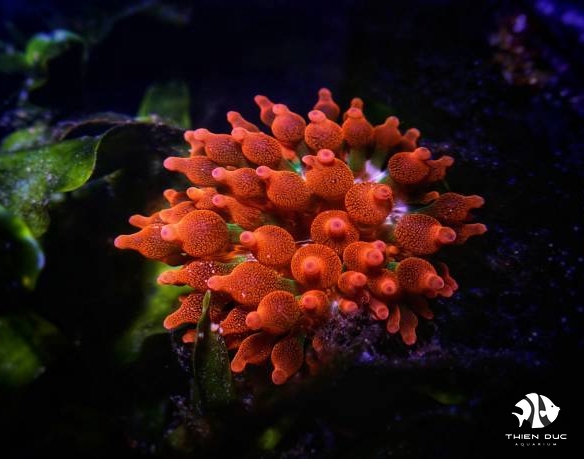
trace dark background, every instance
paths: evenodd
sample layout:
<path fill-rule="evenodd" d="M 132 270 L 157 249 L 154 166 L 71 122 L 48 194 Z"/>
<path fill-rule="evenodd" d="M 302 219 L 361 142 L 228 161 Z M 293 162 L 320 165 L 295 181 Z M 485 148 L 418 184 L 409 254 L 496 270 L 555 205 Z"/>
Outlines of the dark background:
<path fill-rule="evenodd" d="M 456 157 L 448 179 L 453 191 L 484 196 L 487 204 L 477 214 L 489 229 L 488 233 L 442 255 L 461 287 L 454 298 L 435 302 L 436 321 L 421 328 L 422 342 L 409 350 L 383 335 L 367 335 L 358 325 L 344 324 L 348 351 L 358 357 L 314 381 L 278 388 L 253 389 L 254 377 L 238 379 L 242 405 L 215 416 L 206 428 L 190 417 L 187 409 L 189 374 L 184 355 L 167 334 L 149 338 L 140 361 L 123 367 L 112 358 L 114 343 L 131 321 L 141 297 L 140 273 L 145 263 L 136 255 L 113 250 L 113 236 L 128 230 L 126 219 L 140 204 L 163 190 L 163 183 L 132 178 L 138 196 L 124 202 L 118 194 L 99 189 L 81 199 L 70 199 L 52 213 L 52 226 L 42 240 L 48 261 L 34 293 L 18 299 L 18 307 L 31 307 L 57 325 L 67 339 L 64 352 L 30 385 L 0 396 L 0 457 L 34 457 L 51 452 L 67 457 L 103 457 L 116 454 L 132 457 L 206 457 L 236 454 L 242 457 L 476 457 L 506 453 L 568 457 L 565 446 L 523 448 L 503 440 L 503 433 L 532 433 L 509 413 L 524 395 L 533 391 L 547 396 L 562 409 L 556 422 L 542 433 L 568 433 L 567 443 L 578 449 L 582 419 L 582 380 L 575 375 L 582 363 L 582 270 L 584 126 L 584 6 L 562 0 L 536 1 L 285 2 L 206 2 L 1 2 L 2 41 L 63 27 L 91 38 L 88 60 L 82 71 L 65 63 L 54 70 L 49 88 L 34 95 L 32 102 L 47 109 L 55 122 L 104 111 L 134 115 L 149 84 L 183 78 L 190 88 L 192 125 L 226 133 L 225 111 L 238 110 L 251 120 L 258 120 L 252 96 L 261 92 L 303 114 L 313 106 L 319 87 L 328 87 L 344 109 L 354 95 L 363 98 L 368 119 L 377 124 L 390 114 L 399 116 L 403 126 L 420 128 L 424 145 Z M 2 136 L 32 120 L 15 116 L 20 78 L 0 74 Z M 272 449 L 258 447 L 258 437 L 272 426 L 284 435 Z M 169 433 L 179 425 L 187 425 L 187 438 L 170 445 Z"/>

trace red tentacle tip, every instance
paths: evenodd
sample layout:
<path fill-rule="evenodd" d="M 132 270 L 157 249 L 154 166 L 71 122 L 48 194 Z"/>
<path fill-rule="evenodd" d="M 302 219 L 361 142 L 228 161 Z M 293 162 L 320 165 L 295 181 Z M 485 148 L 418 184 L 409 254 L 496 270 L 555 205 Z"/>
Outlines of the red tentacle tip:
<path fill-rule="evenodd" d="M 174 224 L 170 224 L 162 227 L 160 232 L 162 239 L 166 240 L 167 241 L 175 241 L 179 238 L 178 233 Z"/>
<path fill-rule="evenodd" d="M 334 164 L 335 160 L 335 155 L 333 151 L 329 149 L 322 149 L 320 150 L 319 150 L 316 156 L 319 163 L 323 165 L 330 165 Z"/>

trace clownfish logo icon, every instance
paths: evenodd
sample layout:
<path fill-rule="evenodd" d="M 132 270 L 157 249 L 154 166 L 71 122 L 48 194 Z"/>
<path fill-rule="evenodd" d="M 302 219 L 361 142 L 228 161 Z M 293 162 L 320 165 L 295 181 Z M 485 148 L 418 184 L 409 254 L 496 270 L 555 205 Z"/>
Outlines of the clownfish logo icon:
<path fill-rule="evenodd" d="M 519 426 L 520 428 L 526 419 L 531 425 L 532 428 L 542 428 L 551 424 L 558 416 L 560 408 L 553 403 L 550 399 L 545 396 L 534 393 L 529 393 L 521 400 L 515 406 L 520 408 L 523 412 L 520 414 L 512 412 L 519 419 Z"/>

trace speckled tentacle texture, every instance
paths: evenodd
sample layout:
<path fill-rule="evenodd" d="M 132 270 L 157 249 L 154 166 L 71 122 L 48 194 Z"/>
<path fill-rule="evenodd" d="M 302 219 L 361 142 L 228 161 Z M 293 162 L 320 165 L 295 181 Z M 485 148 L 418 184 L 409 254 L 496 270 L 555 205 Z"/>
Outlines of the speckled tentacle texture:
<path fill-rule="evenodd" d="M 272 381 L 281 385 L 303 368 L 305 361 L 312 370 L 319 358 L 326 358 L 327 346 L 316 334 L 335 315 L 369 314 L 372 326 L 381 326 L 410 346 L 417 341 L 416 329 L 420 320 L 431 320 L 433 316 L 427 299 L 452 296 L 458 287 L 445 265 L 435 258 L 443 246 L 463 243 L 471 236 L 484 234 L 486 226 L 472 221 L 471 211 L 484 205 L 481 196 L 464 196 L 445 190 L 444 176 L 455 160 L 449 156 L 433 157 L 431 151 L 416 144 L 421 132 L 414 128 L 402 133 L 395 115 L 376 127 L 366 119 L 363 100 L 355 98 L 343 116 L 330 91 L 323 88 L 306 118 L 284 105 L 259 94 L 255 98 L 266 133 L 234 111 L 227 112 L 230 133 L 212 133 L 204 128 L 184 132 L 190 156 L 166 158 L 164 165 L 168 170 L 184 174 L 193 186 L 183 191 L 165 190 L 168 207 L 149 216 L 133 215 L 129 221 L 139 231 L 115 238 L 115 247 L 135 250 L 148 258 L 183 266 L 163 273 L 158 280 L 160 284 L 189 285 L 194 293 L 180 297 L 180 306 L 169 314 L 163 325 L 170 330 L 180 329 L 186 344 L 196 339 L 193 330 L 201 314 L 204 291 L 212 290 L 211 317 L 232 353 L 231 371 L 243 372 L 247 365 L 273 364 Z"/>

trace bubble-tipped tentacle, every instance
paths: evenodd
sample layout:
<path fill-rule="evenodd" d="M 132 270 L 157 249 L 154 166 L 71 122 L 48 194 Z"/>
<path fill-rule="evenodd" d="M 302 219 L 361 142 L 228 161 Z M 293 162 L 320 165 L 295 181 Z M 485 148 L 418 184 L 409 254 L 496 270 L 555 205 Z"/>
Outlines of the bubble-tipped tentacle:
<path fill-rule="evenodd" d="M 296 244 L 291 234 L 282 228 L 272 225 L 265 225 L 258 228 L 252 232 L 248 231 L 241 233 L 240 238 L 241 244 L 250 250 L 259 262 L 267 266 L 282 267 L 289 264 L 296 250 Z"/>
<path fill-rule="evenodd" d="M 448 192 L 437 196 L 435 200 L 421 211 L 425 214 L 435 218 L 444 224 L 453 223 L 459 223 L 467 221 L 469 217 L 469 212 L 473 209 L 482 207 L 484 203 L 484 199 L 478 195 L 464 196 L 456 193 Z"/>
<path fill-rule="evenodd" d="M 388 301 L 389 300 L 395 300 L 400 294 L 399 282 L 396 273 L 386 269 L 382 269 L 381 271 L 370 277 L 367 283 L 368 287 L 373 295 L 380 299 Z"/>
<path fill-rule="evenodd" d="M 306 166 L 306 184 L 309 190 L 315 195 L 327 201 L 336 201 L 343 200 L 346 193 L 353 184 L 353 174 L 347 165 L 343 162 L 335 158 L 335 154 L 332 150 L 322 149 L 315 155 L 306 155 L 302 159 Z"/>
<path fill-rule="evenodd" d="M 346 247 L 343 253 L 343 260 L 347 269 L 361 272 L 367 274 L 382 268 L 385 263 L 385 251 L 386 245 L 381 241 L 367 242 L 363 241 L 359 241 L 351 244 Z"/>
<path fill-rule="evenodd" d="M 304 361 L 304 356 L 303 339 L 297 335 L 291 334 L 278 342 L 273 348 L 271 355 L 271 360 L 274 367 L 272 374 L 272 380 L 274 384 L 279 385 L 283 384 L 300 369 Z"/>
<path fill-rule="evenodd" d="M 381 225 L 385 220 L 393 208 L 393 194 L 391 188 L 384 184 L 380 184 L 369 182 L 354 184 L 347 192 L 345 196 L 345 205 L 351 220 L 359 225 L 370 226 L 374 226 Z"/>
<path fill-rule="evenodd" d="M 275 115 L 272 110 L 274 104 L 268 97 L 261 95 L 256 95 L 253 100 L 260 109 L 260 119 L 266 126 L 270 127 L 275 117 Z"/>
<path fill-rule="evenodd" d="M 180 305 L 179 307 L 165 318 L 163 325 L 166 329 L 174 329 L 186 324 L 196 324 L 201 317 L 203 300 L 205 295 L 199 292 L 195 292 L 184 296 L 179 297 Z M 210 308 L 209 312 L 211 320 L 215 322 L 218 318 L 221 310 L 221 304 L 212 298 L 209 306 Z"/>
<path fill-rule="evenodd" d="M 245 158 L 258 166 L 264 165 L 273 168 L 278 168 L 282 159 L 282 148 L 279 142 L 275 139 L 262 132 L 251 132 L 241 128 L 236 128 L 231 132 L 234 139 L 241 143 L 241 149 Z"/>
<path fill-rule="evenodd" d="M 212 202 L 218 209 L 223 209 L 228 212 L 233 222 L 246 230 L 254 230 L 265 223 L 264 215 L 261 210 L 245 204 L 230 196 L 221 194 L 217 194 L 212 198 Z"/>
<path fill-rule="evenodd" d="M 128 222 L 133 226 L 139 228 L 144 228 L 149 225 L 156 224 L 160 224 L 164 223 L 160 217 L 160 212 L 156 212 L 149 216 L 145 216 L 138 214 L 133 215 L 129 218 Z"/>
<path fill-rule="evenodd" d="M 259 364 L 267 360 L 270 355 L 274 345 L 275 340 L 273 336 L 262 332 L 260 332 L 249 336 L 243 340 L 239 346 L 238 350 L 231 362 L 231 370 L 236 373 L 242 372 L 248 364 Z"/>
<path fill-rule="evenodd" d="M 178 223 L 165 225 L 160 230 L 160 234 L 163 240 L 170 242 L 176 242 L 180 243 L 183 250 L 190 255 L 194 257 L 208 256 L 219 253 L 225 249 L 229 242 L 229 234 L 226 222 L 222 217 L 212 211 L 206 210 L 195 210 L 183 217 Z"/>
<path fill-rule="evenodd" d="M 386 304 L 375 297 L 371 296 L 368 302 L 368 307 L 371 313 L 371 317 L 375 320 L 381 321 L 386 320 L 389 316 L 389 309 Z"/>
<path fill-rule="evenodd" d="M 195 135 L 195 130 L 188 130 L 184 132 L 184 138 L 186 142 L 190 145 L 189 153 L 191 157 L 196 156 L 202 155 L 205 153 L 204 148 L 204 143 L 197 139 Z"/>
<path fill-rule="evenodd" d="M 466 242 L 469 237 L 476 236 L 484 234 L 487 230 L 486 225 L 479 223 L 473 223 L 471 224 L 467 224 L 459 225 L 453 224 L 452 227 L 457 234 L 455 244 L 462 244 Z"/>
<path fill-rule="evenodd" d="M 201 188 L 195 187 L 191 187 L 187 189 L 186 193 L 189 199 L 191 199 L 195 204 L 196 209 L 201 210 L 213 210 L 217 209 L 212 200 L 217 193 L 216 188 L 210 187 L 205 187 Z"/>
<path fill-rule="evenodd" d="M 219 165 L 226 166 L 235 166 L 237 167 L 245 165 L 245 159 L 239 144 L 231 135 L 225 134 L 215 134 L 204 128 L 201 128 L 194 131 L 193 136 L 195 139 L 204 143 L 206 156 Z"/>
<path fill-rule="evenodd" d="M 421 294 L 430 296 L 434 296 L 444 287 L 445 283 L 443 279 L 438 275 L 434 267 L 427 261 L 421 258 L 415 257 L 408 257 L 400 262 L 397 267 L 396 273 L 400 287 L 407 292 L 414 294 Z"/>
<path fill-rule="evenodd" d="M 405 344 L 410 345 L 414 344 L 417 340 L 416 329 L 418 325 L 418 319 L 414 313 L 410 309 L 406 307 L 400 306 L 399 332 Z"/>
<path fill-rule="evenodd" d="M 304 140 L 308 147 L 315 151 L 323 149 L 329 149 L 336 152 L 341 148 L 343 140 L 343 135 L 342 130 L 339 125 L 328 118 L 324 112 L 317 110 L 312 110 L 308 115 L 310 122 L 306 127 L 304 134 Z"/>
<path fill-rule="evenodd" d="M 359 232 L 351 222 L 347 213 L 340 210 L 330 210 L 324 211 L 317 215 L 313 221 L 310 230 L 311 239 L 316 243 L 325 245 L 331 248 L 340 256 L 348 245 L 359 239 Z"/>
<path fill-rule="evenodd" d="M 214 275 L 228 275 L 237 265 L 243 261 L 243 258 L 235 258 L 231 263 L 226 263 L 215 260 L 195 260 L 188 263 L 177 270 L 171 270 L 162 272 L 157 279 L 158 283 L 162 285 L 187 285 L 191 287 L 196 291 L 200 292 L 204 292 L 208 289 L 207 280 Z"/>
<path fill-rule="evenodd" d="M 449 227 L 442 226 L 439 221 L 427 215 L 421 214 L 406 214 L 400 220 L 395 227 L 394 234 L 398 245 L 410 253 L 416 255 L 427 255 L 435 253 L 442 245 L 454 243 L 457 237 L 456 231 Z"/>
<path fill-rule="evenodd" d="M 271 292 L 278 290 L 284 290 L 295 293 L 295 284 L 290 280 L 282 277 L 275 271 L 265 266 L 258 262 L 248 261 L 239 264 L 229 275 L 215 275 L 208 279 L 207 284 L 210 289 L 216 291 L 221 291 L 227 293 L 235 300 L 242 305 L 253 308 L 259 304 L 262 298 Z"/>
<path fill-rule="evenodd" d="M 375 127 L 373 136 L 374 136 L 375 147 L 376 151 L 387 152 L 399 145 L 402 139 L 402 135 L 398 128 L 399 126 L 399 120 L 396 116 L 391 116 L 386 119 L 384 123 Z"/>
<path fill-rule="evenodd" d="M 250 132 L 260 132 L 259 128 L 254 124 L 244 119 L 240 113 L 236 111 L 229 111 L 226 116 L 227 120 L 233 129 L 238 128 L 242 128 Z"/>
<path fill-rule="evenodd" d="M 265 166 L 261 166 L 256 169 L 257 176 L 266 181 L 267 193 L 268 198 L 277 208 L 288 211 L 301 211 L 306 209 L 310 203 L 311 194 L 305 182 L 296 173 L 288 171 L 277 171 Z"/>
<path fill-rule="evenodd" d="M 303 117 L 298 114 L 291 112 L 285 104 L 275 104 L 272 108 L 275 117 L 271 125 L 271 129 L 276 139 L 286 145 L 293 146 L 304 140 L 304 131 L 306 127 L 306 123 Z"/>
<path fill-rule="evenodd" d="M 368 278 L 366 275 L 361 272 L 357 271 L 353 271 L 349 270 L 342 273 L 339 277 L 337 282 L 337 286 L 340 292 L 345 295 L 350 297 L 354 297 L 360 292 L 367 286 Z"/>
<path fill-rule="evenodd" d="M 331 312 L 331 303 L 326 293 L 321 290 L 309 290 L 302 294 L 298 301 L 298 304 L 303 313 L 310 319 L 312 324 L 316 322 L 319 323 L 327 319 Z"/>
<path fill-rule="evenodd" d="M 359 149 L 363 149 L 367 147 L 372 143 L 374 134 L 374 128 L 366 119 L 361 109 L 354 107 L 347 110 L 347 117 L 342 126 L 343 139 L 348 143 L 351 148 Z"/>
<path fill-rule="evenodd" d="M 253 330 L 262 330 L 267 333 L 274 335 L 281 335 L 289 332 L 292 328 L 296 326 L 300 318 L 302 312 L 294 295 L 286 291 L 273 291 L 261 299 L 256 311 L 249 312 L 246 318 L 246 323 L 249 328 Z"/>
<path fill-rule="evenodd" d="M 166 169 L 184 174 L 194 185 L 205 187 L 214 187 L 219 184 L 212 176 L 212 171 L 220 165 L 206 156 L 195 156 L 190 158 L 174 157 L 167 157 L 163 164 Z"/>
<path fill-rule="evenodd" d="M 167 224 L 170 223 L 175 223 L 179 222 L 182 218 L 192 211 L 197 210 L 194 202 L 190 201 L 184 201 L 175 205 L 170 208 L 161 210 L 159 213 L 159 217 L 162 222 Z"/>
<path fill-rule="evenodd" d="M 338 277 L 341 273 L 342 269 L 342 263 L 339 257 L 333 249 L 321 244 L 309 244 L 297 250 L 292 258 L 291 265 L 292 274 L 297 281 L 306 286 L 323 289 L 335 285 Z"/>
<path fill-rule="evenodd" d="M 318 100 L 313 109 L 323 112 L 329 120 L 333 121 L 333 122 L 337 120 L 340 114 L 340 108 L 333 99 L 331 91 L 326 88 L 321 88 L 318 92 Z"/>
<path fill-rule="evenodd" d="M 388 165 L 388 170 L 391 178 L 397 183 L 401 185 L 419 185 L 425 181 L 430 172 L 430 167 L 426 162 L 432 157 L 430 152 L 426 147 L 421 147 L 411 152 L 401 152 L 394 155 L 390 158 Z"/>
<path fill-rule="evenodd" d="M 246 322 L 246 318 L 249 311 L 241 307 L 235 306 L 220 323 L 220 331 L 223 336 L 237 335 L 241 335 L 252 331 L 247 325 Z"/>
<path fill-rule="evenodd" d="M 182 191 L 178 191 L 173 189 L 166 189 L 163 193 L 164 198 L 166 199 L 171 206 L 173 206 L 183 201 L 185 201 L 189 199 L 186 192 Z"/>
<path fill-rule="evenodd" d="M 254 169 L 250 168 L 240 168 L 233 171 L 220 167 L 212 170 L 212 176 L 218 182 L 227 186 L 235 198 L 245 201 L 260 201 L 264 199 L 266 195 L 264 182 L 258 177 Z"/>
<path fill-rule="evenodd" d="M 164 258 L 181 252 L 181 247 L 179 241 L 169 241 L 164 239 L 161 235 L 162 224 L 151 224 L 132 234 L 118 236 L 114 241 L 114 245 L 120 249 L 129 249 L 137 251 L 147 258 L 160 260 Z"/>

